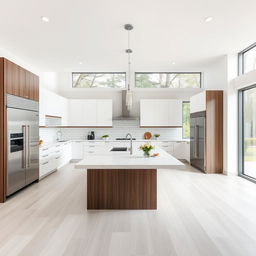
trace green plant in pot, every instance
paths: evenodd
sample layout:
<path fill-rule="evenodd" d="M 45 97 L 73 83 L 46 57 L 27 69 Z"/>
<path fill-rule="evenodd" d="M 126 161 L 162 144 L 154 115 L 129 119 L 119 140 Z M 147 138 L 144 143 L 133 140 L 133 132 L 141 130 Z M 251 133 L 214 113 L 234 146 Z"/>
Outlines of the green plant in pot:
<path fill-rule="evenodd" d="M 160 134 L 154 134 L 154 138 L 157 140 L 160 136 Z"/>
<path fill-rule="evenodd" d="M 107 140 L 109 137 L 110 136 L 106 134 L 106 135 L 101 136 L 102 139 Z"/>
<path fill-rule="evenodd" d="M 145 143 L 147 144 L 144 144 L 140 146 L 140 151 L 141 149 L 144 153 L 145 158 L 146 157 L 150 157 L 150 153 L 153 148 L 154 150 L 154 146 L 149 143 Z"/>

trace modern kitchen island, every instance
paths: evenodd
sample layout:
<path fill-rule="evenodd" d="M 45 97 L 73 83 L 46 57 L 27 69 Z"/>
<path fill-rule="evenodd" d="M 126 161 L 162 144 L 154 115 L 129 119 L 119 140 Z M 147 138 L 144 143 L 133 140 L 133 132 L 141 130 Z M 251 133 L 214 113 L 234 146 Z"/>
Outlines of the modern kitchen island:
<path fill-rule="evenodd" d="M 136 148 L 131 156 L 128 151 L 126 152 L 114 152 L 107 149 L 99 155 L 92 155 L 82 160 L 74 166 L 76 167 L 74 168 L 87 170 L 87 209 L 95 210 L 104 209 L 157 209 L 157 169 L 170 169 L 184 166 L 184 164 L 157 146 L 153 151 L 154 152 L 159 153 L 159 156 L 146 158 L 143 156 L 143 152 Z"/>

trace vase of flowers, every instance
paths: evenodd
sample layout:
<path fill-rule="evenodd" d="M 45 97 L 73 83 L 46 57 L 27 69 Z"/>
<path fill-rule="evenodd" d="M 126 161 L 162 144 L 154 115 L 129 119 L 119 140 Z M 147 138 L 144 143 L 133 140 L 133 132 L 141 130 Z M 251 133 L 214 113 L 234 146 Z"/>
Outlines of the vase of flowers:
<path fill-rule="evenodd" d="M 150 157 L 150 152 L 153 148 L 154 150 L 154 145 L 153 147 L 150 143 L 146 143 L 146 144 L 140 146 L 140 151 L 141 149 L 144 153 L 144 157 Z"/>

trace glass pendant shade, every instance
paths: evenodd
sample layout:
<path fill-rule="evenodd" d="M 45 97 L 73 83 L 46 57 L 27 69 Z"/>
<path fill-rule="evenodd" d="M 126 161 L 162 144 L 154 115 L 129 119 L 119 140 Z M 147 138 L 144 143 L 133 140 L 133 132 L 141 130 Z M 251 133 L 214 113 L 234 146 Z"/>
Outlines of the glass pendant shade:
<path fill-rule="evenodd" d="M 126 96 L 126 102 L 127 110 L 130 111 L 131 110 L 133 101 L 132 96 L 132 91 L 128 90 L 127 89 Z"/>

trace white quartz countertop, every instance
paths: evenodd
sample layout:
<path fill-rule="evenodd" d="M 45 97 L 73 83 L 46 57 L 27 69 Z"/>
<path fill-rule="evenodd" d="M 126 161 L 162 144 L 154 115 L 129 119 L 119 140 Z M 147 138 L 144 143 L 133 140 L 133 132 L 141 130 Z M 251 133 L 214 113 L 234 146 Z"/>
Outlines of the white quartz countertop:
<path fill-rule="evenodd" d="M 143 152 L 137 149 L 136 148 L 131 156 L 129 151 L 123 152 L 111 152 L 110 148 L 101 154 L 99 155 L 94 155 L 88 156 L 84 159 L 77 163 L 75 166 L 76 169 L 154 169 L 161 168 L 161 169 L 165 168 L 166 169 L 185 166 L 184 164 L 166 152 L 162 148 L 156 147 L 151 153 L 159 153 L 159 156 L 146 158 L 143 156 Z"/>
<path fill-rule="evenodd" d="M 100 139 L 102 140 L 82 140 L 76 139 L 78 140 L 65 140 L 60 142 L 54 141 L 56 142 L 44 142 L 41 146 L 40 144 L 40 149 L 46 148 L 48 147 L 52 147 L 57 145 L 61 145 L 67 143 L 69 143 L 75 141 L 79 141 L 92 143 L 97 142 L 108 143 L 112 142 L 111 143 L 115 142 L 116 143 L 128 143 L 131 141 L 127 140 L 119 140 L 111 139 L 105 140 L 107 141 Z M 172 142 L 189 142 L 189 140 L 170 140 L 166 139 L 166 140 L 161 139 L 155 140 L 135 139 L 137 140 L 133 140 L 133 142 L 138 142 L 142 143 L 147 142 L 151 143 L 162 142 L 167 142 L 165 141 Z"/>

